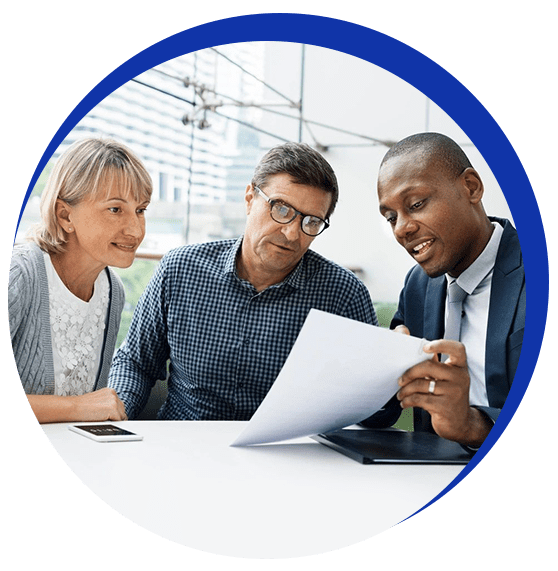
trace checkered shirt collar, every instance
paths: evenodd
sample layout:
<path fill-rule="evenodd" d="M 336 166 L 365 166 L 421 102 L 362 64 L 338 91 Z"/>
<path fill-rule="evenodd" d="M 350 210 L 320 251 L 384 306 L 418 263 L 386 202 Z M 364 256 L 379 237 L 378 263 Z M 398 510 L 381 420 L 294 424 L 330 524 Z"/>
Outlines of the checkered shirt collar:
<path fill-rule="evenodd" d="M 306 260 L 307 254 L 304 255 L 294 270 L 289 274 L 285 280 L 270 287 L 275 288 L 285 285 L 289 285 L 296 289 L 304 287 L 306 280 Z M 226 253 L 224 260 L 223 273 L 225 275 L 229 274 L 238 277 L 236 270 L 236 259 L 241 247 L 243 239 L 241 235 Z"/>

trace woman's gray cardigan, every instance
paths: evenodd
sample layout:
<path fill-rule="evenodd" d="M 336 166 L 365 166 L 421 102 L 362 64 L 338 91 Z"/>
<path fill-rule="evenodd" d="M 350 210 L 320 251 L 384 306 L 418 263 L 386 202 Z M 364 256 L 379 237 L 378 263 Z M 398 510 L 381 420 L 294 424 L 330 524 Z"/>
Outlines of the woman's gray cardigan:
<path fill-rule="evenodd" d="M 34 242 L 20 246 L 16 246 L 13 251 L 9 276 L 8 307 L 12 346 L 17 367 L 26 394 L 54 394 L 54 370 L 51 337 L 48 279 L 42 251 Z M 110 268 L 106 268 L 110 286 L 108 320 L 105 326 L 101 362 L 94 389 L 95 390 L 106 386 L 124 303 L 124 289 L 121 280 Z"/>

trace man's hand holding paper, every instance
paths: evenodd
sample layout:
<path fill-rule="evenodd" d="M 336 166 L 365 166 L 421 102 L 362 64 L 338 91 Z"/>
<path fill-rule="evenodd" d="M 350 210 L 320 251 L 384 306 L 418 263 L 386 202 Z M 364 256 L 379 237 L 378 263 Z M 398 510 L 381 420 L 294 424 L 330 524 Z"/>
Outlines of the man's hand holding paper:
<path fill-rule="evenodd" d="M 402 408 L 419 407 L 430 413 L 434 430 L 439 436 L 473 446 L 480 446 L 493 425 L 488 418 L 476 409 L 471 407 L 469 401 L 469 393 L 470 379 L 465 348 L 462 343 L 450 340 L 437 340 L 426 344 L 423 349 L 427 353 L 435 356 L 430 360 L 424 361 L 412 367 L 403 374 L 399 381 L 400 389 L 396 395 Z M 437 355 L 442 354 L 449 356 L 446 361 L 440 362 Z"/>

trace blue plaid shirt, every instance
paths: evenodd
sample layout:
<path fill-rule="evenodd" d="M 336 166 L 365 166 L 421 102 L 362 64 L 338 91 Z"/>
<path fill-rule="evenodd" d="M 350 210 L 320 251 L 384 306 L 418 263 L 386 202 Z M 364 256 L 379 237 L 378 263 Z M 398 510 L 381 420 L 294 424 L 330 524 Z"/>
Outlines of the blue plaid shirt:
<path fill-rule="evenodd" d="M 236 256 L 242 242 L 241 238 L 178 248 L 166 254 L 138 303 L 125 341 L 115 356 L 109 378 L 109 386 L 114 387 L 125 406 L 130 420 L 140 413 L 156 380 L 166 378 L 169 359 L 168 396 L 158 415 L 158 419 L 179 420 L 249 420 L 268 392 L 284 363 L 311 308 L 317 309 L 376 325 L 377 320 L 368 290 L 353 274 L 309 249 L 296 268 L 283 282 L 259 292 L 248 282 L 238 278 L 236 271 Z"/>

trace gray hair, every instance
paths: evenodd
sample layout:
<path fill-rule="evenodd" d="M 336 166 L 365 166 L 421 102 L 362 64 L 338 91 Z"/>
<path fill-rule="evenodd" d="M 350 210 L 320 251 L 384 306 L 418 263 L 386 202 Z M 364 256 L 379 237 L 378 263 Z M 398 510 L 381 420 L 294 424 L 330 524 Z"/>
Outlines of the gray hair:
<path fill-rule="evenodd" d="M 325 218 L 330 217 L 334 210 L 338 199 L 338 184 L 336 176 L 331 166 L 320 153 L 313 149 L 308 144 L 289 142 L 275 147 L 268 151 L 260 161 L 255 170 L 252 180 L 252 186 L 264 187 L 269 177 L 273 175 L 285 173 L 289 175 L 295 183 L 315 187 L 331 194 L 331 203 Z"/>
<path fill-rule="evenodd" d="M 49 176 L 41 197 L 40 207 L 41 221 L 30 230 L 29 237 L 43 250 L 50 253 L 63 253 L 67 235 L 59 225 L 56 214 L 56 203 L 59 198 L 71 206 L 78 204 L 87 198 L 93 198 L 109 192 L 115 184 L 125 193 L 130 193 L 137 202 L 149 201 L 152 193 L 152 183 L 151 178 L 144 166 L 133 152 L 122 144 L 110 139 L 89 138 L 75 142 L 59 158 Z"/>

